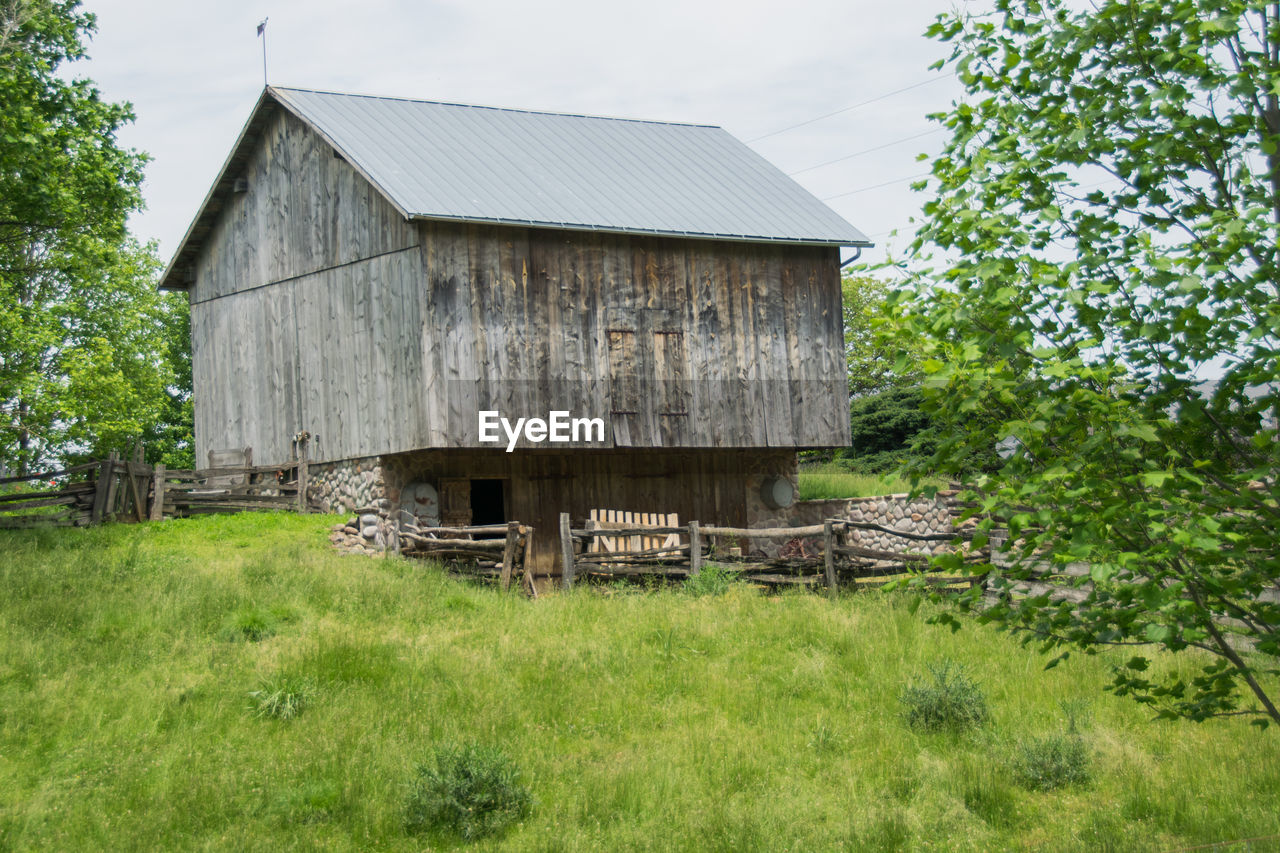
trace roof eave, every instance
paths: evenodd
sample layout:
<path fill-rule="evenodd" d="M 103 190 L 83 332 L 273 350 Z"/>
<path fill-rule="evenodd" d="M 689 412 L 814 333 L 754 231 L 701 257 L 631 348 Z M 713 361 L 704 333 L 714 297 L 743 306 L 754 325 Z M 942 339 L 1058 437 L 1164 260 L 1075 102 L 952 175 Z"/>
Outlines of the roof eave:
<path fill-rule="evenodd" d="M 582 232 L 603 233 L 637 236 L 647 236 L 752 243 L 775 243 L 791 245 L 843 247 L 854 248 L 872 248 L 875 244 L 869 240 L 853 238 L 823 238 L 789 237 L 682 231 L 678 230 L 615 227 L 578 223 L 516 219 L 496 217 L 462 216 L 454 217 L 417 213 L 408 216 L 412 221 L 478 223 Z"/>

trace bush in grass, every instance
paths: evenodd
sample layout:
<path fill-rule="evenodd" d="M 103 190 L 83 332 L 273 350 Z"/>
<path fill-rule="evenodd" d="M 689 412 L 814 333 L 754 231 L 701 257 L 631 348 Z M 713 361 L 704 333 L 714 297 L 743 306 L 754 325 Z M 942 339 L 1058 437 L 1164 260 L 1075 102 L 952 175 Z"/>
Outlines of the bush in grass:
<path fill-rule="evenodd" d="M 1084 785 L 1091 779 L 1090 769 L 1091 759 L 1087 746 L 1079 735 L 1070 733 L 1059 733 L 1040 738 L 1033 738 L 1020 744 L 1014 764 L 1015 773 L 1024 787 L 1033 791 L 1048 791 L 1071 785 Z"/>
<path fill-rule="evenodd" d="M 930 679 L 908 685 L 900 696 L 907 724 L 913 728 L 929 731 L 961 731 L 982 726 L 990 717 L 984 693 L 976 683 L 966 675 L 962 667 L 948 659 L 941 663 L 929 665 Z"/>
<path fill-rule="evenodd" d="M 698 574 L 688 577 L 683 584 L 683 591 L 687 594 L 697 597 L 722 595 L 727 592 L 733 580 L 733 574 L 724 568 L 714 563 L 708 563 L 703 565 Z"/>
<path fill-rule="evenodd" d="M 229 642 L 245 641 L 258 642 L 266 639 L 276 634 L 277 618 L 271 612 L 253 605 L 241 608 L 229 615 L 224 622 L 220 637 Z"/>
<path fill-rule="evenodd" d="M 410 834 L 429 832 L 453 835 L 468 841 L 500 832 L 529 812 L 532 804 L 532 794 L 521 782 L 518 770 L 502 750 L 473 744 L 445 745 L 436 748 L 430 761 L 419 766 L 410 786 L 404 826 Z"/>
<path fill-rule="evenodd" d="M 314 694 L 314 687 L 309 680 L 284 677 L 264 681 L 259 689 L 248 693 L 250 700 L 250 709 L 256 716 L 287 720 L 296 717 L 309 705 Z"/>

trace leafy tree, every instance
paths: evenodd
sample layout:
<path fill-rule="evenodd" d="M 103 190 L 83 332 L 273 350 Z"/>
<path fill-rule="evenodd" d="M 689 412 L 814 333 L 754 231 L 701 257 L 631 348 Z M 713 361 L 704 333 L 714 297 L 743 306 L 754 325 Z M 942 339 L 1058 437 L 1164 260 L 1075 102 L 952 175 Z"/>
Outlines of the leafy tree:
<path fill-rule="evenodd" d="M 191 337 L 190 332 L 190 314 L 185 298 L 171 293 L 164 326 L 164 359 L 171 374 L 171 384 L 166 388 L 160 415 L 143 433 L 148 462 L 164 462 L 170 468 L 197 468 L 194 456 Z"/>
<path fill-rule="evenodd" d="M 970 454 L 1012 437 L 1017 443 L 993 475 L 978 478 L 972 494 L 987 527 L 1008 527 L 1013 578 L 1080 560 L 1091 567 L 1083 601 L 1075 605 L 1015 594 L 980 617 L 1065 650 L 1133 645 L 1135 654 L 1116 666 L 1112 690 L 1154 705 L 1163 716 L 1251 715 L 1258 723 L 1280 722 L 1277 700 L 1280 606 L 1264 595 L 1280 581 L 1277 414 L 1280 404 L 1280 7 L 1259 2 L 1103 0 L 1083 6 L 1060 0 L 996 0 L 989 14 L 954 13 L 940 17 L 929 32 L 946 43 L 968 97 L 937 117 L 952 134 L 927 183 L 934 190 L 912 250 L 918 293 L 896 306 L 905 336 L 922 347 L 926 408 L 942 434 L 929 468 L 955 473 Z M 1179 652 L 1196 649 L 1178 670 L 1152 669 L 1147 644 Z"/>
<path fill-rule="evenodd" d="M 924 394 L 920 385 L 903 385 L 853 399 L 851 403 L 851 447 L 840 451 L 839 458 L 847 460 L 851 468 L 865 472 L 888 472 L 909 463 L 922 472 L 927 471 L 937 446 L 938 434 L 931 415 L 924 405 Z M 999 461 L 994 447 L 977 445 L 972 448 L 968 459 L 957 459 L 954 466 L 963 479 L 991 469 Z"/>
<path fill-rule="evenodd" d="M 929 437 L 930 418 L 921 407 L 922 401 L 920 387 L 907 386 L 889 389 L 854 398 L 851 403 L 851 447 L 840 452 L 841 457 L 851 461 L 857 469 L 868 472 L 877 472 L 891 470 L 910 458 L 932 455 Z"/>
<path fill-rule="evenodd" d="M 870 275 L 847 271 L 842 277 L 842 307 L 845 348 L 850 395 L 855 398 L 914 383 L 918 375 L 914 347 L 900 349 L 901 341 L 887 338 L 878 332 L 878 328 L 888 317 L 887 306 L 891 290 L 889 283 Z"/>
<path fill-rule="evenodd" d="M 842 278 L 842 306 L 845 349 L 850 397 L 852 447 L 837 452 L 837 457 L 848 460 L 861 471 L 878 472 L 896 467 L 910 451 L 912 438 L 928 426 L 929 418 L 921 409 L 918 389 L 919 373 L 913 348 L 902 348 L 902 340 L 885 334 L 882 325 L 891 318 L 888 308 L 891 286 L 875 276 L 847 271 Z"/>
<path fill-rule="evenodd" d="M 127 445 L 161 415 L 172 373 L 163 356 L 165 328 L 178 304 L 155 292 L 156 262 L 153 247 L 139 245 L 127 237 L 126 216 L 141 206 L 142 154 L 118 146 L 115 132 L 133 117 L 129 105 L 104 102 L 90 80 L 70 79 L 63 66 L 85 56 L 84 40 L 94 31 L 94 16 L 80 11 L 75 0 L 11 0 L 0 6 L 0 458 L 21 469 L 52 459 Z"/>

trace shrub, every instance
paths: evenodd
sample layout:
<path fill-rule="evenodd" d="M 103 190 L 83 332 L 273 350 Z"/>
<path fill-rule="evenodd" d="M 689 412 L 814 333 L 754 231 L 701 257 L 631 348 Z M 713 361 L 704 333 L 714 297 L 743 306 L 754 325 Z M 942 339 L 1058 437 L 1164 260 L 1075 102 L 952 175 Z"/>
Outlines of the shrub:
<path fill-rule="evenodd" d="M 903 690 L 899 700 L 905 707 L 905 718 L 910 727 L 929 731 L 960 731 L 981 726 L 990 718 L 985 696 L 979 686 L 965 674 L 962 667 L 945 659 L 941 664 L 929 665 L 931 679 L 923 683 L 913 683 Z"/>
<path fill-rule="evenodd" d="M 1015 772 L 1024 787 L 1034 791 L 1048 791 L 1070 785 L 1085 785 L 1090 779 L 1090 756 L 1087 746 L 1079 735 L 1068 733 L 1060 733 L 1041 738 L 1034 738 L 1021 744 L 1015 762 Z"/>
<path fill-rule="evenodd" d="M 315 690 L 309 681 L 285 677 L 264 681 L 260 689 L 247 693 L 251 701 L 250 708 L 257 717 L 269 717 L 284 720 L 292 719 L 300 714 L 310 702 Z"/>
<path fill-rule="evenodd" d="M 453 835 L 468 841 L 500 832 L 528 813 L 532 805 L 532 795 L 521 782 L 517 768 L 500 749 L 472 744 L 460 746 L 448 745 L 436 747 L 431 761 L 419 766 L 410 786 L 404 827 L 411 834 L 434 832 Z"/>
<path fill-rule="evenodd" d="M 697 597 L 722 595 L 728 590 L 734 579 L 733 574 L 724 568 L 714 563 L 705 563 L 698 574 L 688 577 L 683 584 L 683 591 L 687 594 Z"/>

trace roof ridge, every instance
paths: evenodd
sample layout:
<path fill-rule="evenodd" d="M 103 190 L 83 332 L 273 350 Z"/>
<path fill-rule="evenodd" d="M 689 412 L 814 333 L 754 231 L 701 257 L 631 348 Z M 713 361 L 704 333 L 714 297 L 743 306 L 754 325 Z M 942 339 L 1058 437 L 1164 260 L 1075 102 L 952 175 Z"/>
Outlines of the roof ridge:
<path fill-rule="evenodd" d="M 301 87 L 272 85 L 267 87 L 270 91 L 283 92 L 297 92 L 341 97 L 435 105 L 501 112 L 579 118 L 604 121 L 627 122 L 651 125 L 659 125 L 724 130 L 720 125 L 646 119 L 572 112 L 504 107 L 398 96 L 375 95 L 366 93 L 348 92 Z"/>

